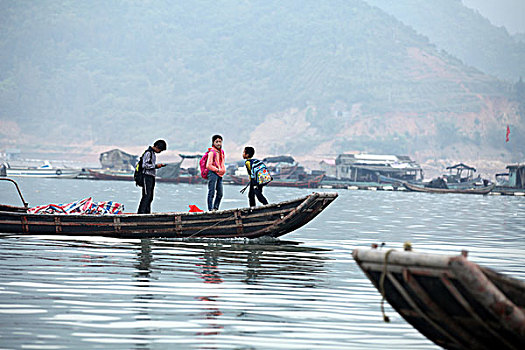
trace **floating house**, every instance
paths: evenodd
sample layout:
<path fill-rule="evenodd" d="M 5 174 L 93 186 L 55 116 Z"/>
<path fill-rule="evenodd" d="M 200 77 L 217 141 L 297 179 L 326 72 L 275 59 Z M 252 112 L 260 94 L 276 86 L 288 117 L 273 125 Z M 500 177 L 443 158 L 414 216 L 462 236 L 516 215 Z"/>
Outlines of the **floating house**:
<path fill-rule="evenodd" d="M 515 165 L 509 165 L 505 168 L 508 169 L 508 173 L 496 174 L 496 178 L 498 185 L 502 187 L 506 187 L 516 189 L 525 189 L 525 164 L 517 164 Z"/>
<path fill-rule="evenodd" d="M 383 182 L 384 179 L 396 179 L 406 181 L 417 181 L 423 179 L 423 171 L 419 164 L 412 160 L 408 156 L 388 155 L 360 154 L 340 154 L 336 159 L 336 179 L 349 180 L 356 182 Z"/>
<path fill-rule="evenodd" d="M 525 164 L 518 164 L 516 165 L 510 165 L 506 167 L 509 171 L 509 186 L 521 189 L 525 189 Z"/>
<path fill-rule="evenodd" d="M 108 169 L 122 171 L 133 171 L 137 162 L 138 162 L 139 156 L 129 154 L 121 150 L 117 149 L 112 149 L 114 150 L 107 151 L 100 154 L 99 160 L 103 169 Z"/>

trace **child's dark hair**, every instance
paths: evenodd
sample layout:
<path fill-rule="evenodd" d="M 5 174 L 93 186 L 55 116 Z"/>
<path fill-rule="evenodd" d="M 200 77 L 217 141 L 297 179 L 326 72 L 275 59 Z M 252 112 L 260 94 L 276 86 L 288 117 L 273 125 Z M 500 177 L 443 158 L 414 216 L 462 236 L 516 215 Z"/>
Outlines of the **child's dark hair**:
<path fill-rule="evenodd" d="M 221 135 L 215 134 L 217 135 L 213 135 L 212 138 L 212 143 L 216 141 L 215 140 L 219 139 L 223 140 L 223 137 Z"/>
<path fill-rule="evenodd" d="M 165 141 L 161 139 L 160 139 L 156 141 L 155 142 L 153 146 L 158 148 L 162 151 L 165 151 L 167 149 L 167 145 Z"/>
<path fill-rule="evenodd" d="M 246 146 L 244 149 L 244 151 L 249 158 L 253 157 L 255 153 L 255 149 L 254 148 L 250 146 Z"/>

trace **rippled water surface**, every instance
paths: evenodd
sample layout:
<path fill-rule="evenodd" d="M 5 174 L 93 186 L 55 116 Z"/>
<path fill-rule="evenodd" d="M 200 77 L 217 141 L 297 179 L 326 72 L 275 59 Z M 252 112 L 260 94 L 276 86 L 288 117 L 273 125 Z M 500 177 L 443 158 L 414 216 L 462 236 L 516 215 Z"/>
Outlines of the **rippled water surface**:
<path fill-rule="evenodd" d="M 525 198 L 513 197 L 340 190 L 338 199 L 310 224 L 273 242 L 221 241 L 125 240 L 91 237 L 71 238 L 55 236 L 0 236 L 0 348 L 33 349 L 385 349 L 435 349 L 439 348 L 417 332 L 388 306 L 386 310 L 392 323 L 383 324 L 379 306 L 380 296 L 352 259 L 351 253 L 354 248 L 385 242 L 385 248 L 401 249 L 404 241 L 410 241 L 416 251 L 456 254 L 462 249 L 469 250 L 469 260 L 525 280 Z M 128 212 L 135 211 L 141 193 L 131 183 L 82 180 L 50 180 L 19 179 L 26 200 L 32 205 L 69 202 L 90 196 L 96 201 L 113 200 L 124 203 Z M 197 185 L 157 184 L 153 211 L 188 211 L 189 203 L 205 207 L 206 187 Z M 264 190 L 271 203 L 303 196 L 313 190 L 269 187 Z M 247 198 L 239 193 L 240 187 L 226 186 L 222 209 L 246 206 Z M 0 184 L 0 202 L 18 204 L 13 188 Z"/>

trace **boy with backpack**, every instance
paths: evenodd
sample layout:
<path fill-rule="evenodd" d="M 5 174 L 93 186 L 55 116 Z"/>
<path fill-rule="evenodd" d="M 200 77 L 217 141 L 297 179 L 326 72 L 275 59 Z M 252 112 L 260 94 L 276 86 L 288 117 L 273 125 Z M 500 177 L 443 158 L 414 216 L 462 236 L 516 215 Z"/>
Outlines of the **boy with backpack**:
<path fill-rule="evenodd" d="M 218 210 L 223 194 L 223 182 L 222 184 L 223 176 L 226 172 L 225 163 L 225 154 L 222 148 L 223 139 L 221 135 L 214 135 L 212 138 L 212 147 L 208 149 L 208 151 L 203 157 L 201 161 L 202 162 L 206 161 L 205 169 L 200 168 L 202 177 L 208 179 L 208 190 L 207 203 L 209 211 L 213 211 Z"/>
<path fill-rule="evenodd" d="M 156 169 L 163 167 L 167 164 L 156 164 L 156 153 L 160 153 L 168 148 L 165 140 L 156 140 L 154 145 L 149 147 L 140 158 L 137 164 L 134 176 L 136 184 L 142 188 L 142 196 L 138 210 L 138 214 L 147 214 L 151 213 L 151 205 L 153 198 L 155 183 Z"/>
<path fill-rule="evenodd" d="M 269 204 L 267 200 L 264 196 L 262 192 L 263 186 L 270 182 L 272 179 L 266 167 L 262 161 L 253 158 L 255 151 L 253 147 L 245 146 L 243 153 L 243 159 L 245 159 L 245 165 L 249 175 L 250 179 L 248 196 L 249 200 L 249 207 L 255 207 L 256 205 L 255 196 L 259 201 L 263 205 Z M 241 193 L 245 192 L 243 190 Z"/>

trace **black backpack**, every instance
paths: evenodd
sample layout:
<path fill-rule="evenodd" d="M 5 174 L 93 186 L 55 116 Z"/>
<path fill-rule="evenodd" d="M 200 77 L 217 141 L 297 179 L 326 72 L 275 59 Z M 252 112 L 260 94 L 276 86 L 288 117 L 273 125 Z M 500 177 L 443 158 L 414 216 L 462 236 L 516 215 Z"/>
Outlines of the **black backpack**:
<path fill-rule="evenodd" d="M 147 149 L 142 155 L 139 160 L 135 167 L 134 175 L 134 179 L 136 186 L 143 187 L 144 185 L 144 179 L 143 162 L 143 158 L 147 151 Z"/>

